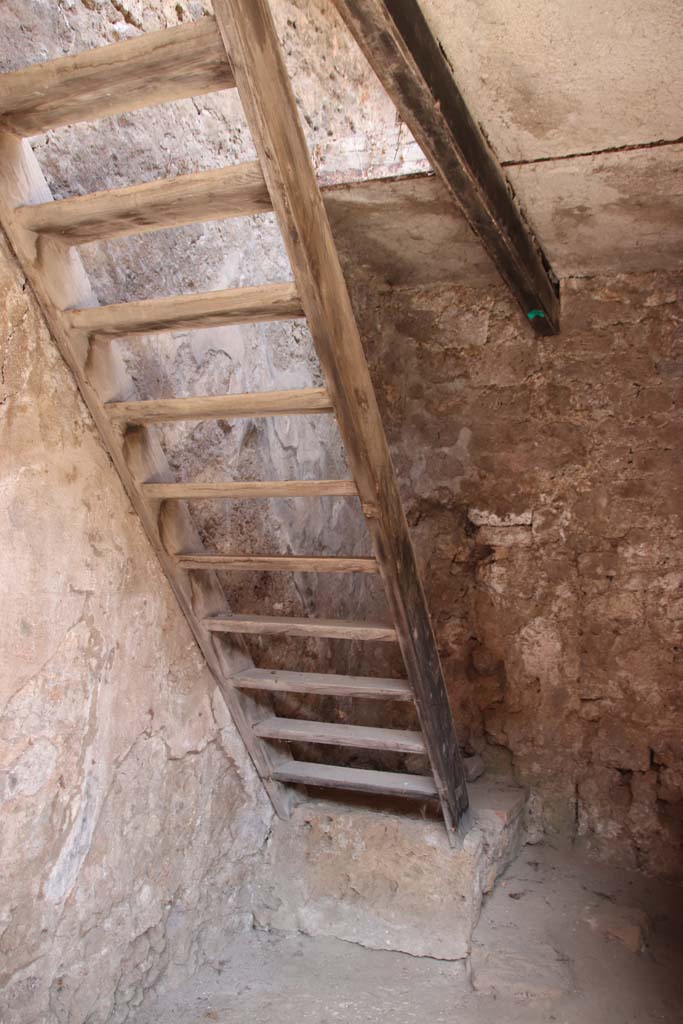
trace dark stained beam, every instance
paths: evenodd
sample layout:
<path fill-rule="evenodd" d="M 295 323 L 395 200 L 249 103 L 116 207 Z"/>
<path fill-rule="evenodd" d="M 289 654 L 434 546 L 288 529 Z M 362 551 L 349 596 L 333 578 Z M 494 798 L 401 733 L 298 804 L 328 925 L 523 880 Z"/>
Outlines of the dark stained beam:
<path fill-rule="evenodd" d="M 544 336 L 559 332 L 559 290 L 549 264 L 513 196 L 499 162 L 471 114 L 459 90 L 450 67 L 421 10 L 418 0 L 334 0 L 335 4 L 401 116 L 489 254 L 535 331 Z"/>

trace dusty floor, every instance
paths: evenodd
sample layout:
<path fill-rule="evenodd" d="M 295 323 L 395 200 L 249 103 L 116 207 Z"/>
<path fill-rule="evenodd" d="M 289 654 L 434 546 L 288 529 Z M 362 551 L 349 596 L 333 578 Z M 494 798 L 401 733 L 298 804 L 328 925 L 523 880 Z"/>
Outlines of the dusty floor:
<path fill-rule="evenodd" d="M 476 935 L 470 972 L 463 961 L 447 962 L 390 952 L 371 951 L 351 943 L 261 932 L 239 937 L 226 946 L 222 970 L 197 977 L 193 986 L 158 999 L 155 1006 L 135 1018 L 134 1024 L 201 1024 L 205 1022 L 265 1024 L 353 1024 L 425 1024 L 546 1024 L 680 1024 L 683 1012 L 683 891 L 592 863 L 567 850 L 548 846 L 527 846 L 499 883 L 484 910 Z"/>

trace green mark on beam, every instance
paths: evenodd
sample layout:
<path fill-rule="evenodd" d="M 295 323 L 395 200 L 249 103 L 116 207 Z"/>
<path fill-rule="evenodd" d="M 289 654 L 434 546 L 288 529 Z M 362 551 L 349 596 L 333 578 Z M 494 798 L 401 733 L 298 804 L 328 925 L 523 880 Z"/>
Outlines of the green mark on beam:
<path fill-rule="evenodd" d="M 545 312 L 539 309 L 531 309 L 527 314 L 528 319 L 531 321 L 538 317 L 545 318 Z"/>

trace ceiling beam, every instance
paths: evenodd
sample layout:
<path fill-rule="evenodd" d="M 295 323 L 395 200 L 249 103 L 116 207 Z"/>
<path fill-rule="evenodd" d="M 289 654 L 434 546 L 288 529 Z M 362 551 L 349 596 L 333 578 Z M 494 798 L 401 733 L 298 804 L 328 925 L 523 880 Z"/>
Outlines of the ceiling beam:
<path fill-rule="evenodd" d="M 337 8 L 434 170 L 439 174 L 470 225 L 483 244 L 535 331 L 544 336 L 559 332 L 559 290 L 551 268 L 513 196 L 513 192 L 494 153 L 469 110 L 459 90 L 446 57 L 428 25 L 417 0 L 333 0 Z"/>

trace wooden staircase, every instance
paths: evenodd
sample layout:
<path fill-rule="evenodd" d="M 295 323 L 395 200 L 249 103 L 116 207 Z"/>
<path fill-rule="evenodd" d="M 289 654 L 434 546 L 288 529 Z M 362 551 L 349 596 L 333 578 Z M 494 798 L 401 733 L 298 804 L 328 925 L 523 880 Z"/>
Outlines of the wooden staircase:
<path fill-rule="evenodd" d="M 266 0 L 214 0 L 215 17 L 0 76 L 0 219 L 195 636 L 214 675 L 278 814 L 288 816 L 297 784 L 439 800 L 451 839 L 468 805 L 463 769 L 430 618 L 360 337 Z M 259 157 L 257 162 L 54 202 L 26 137 L 57 127 L 207 92 L 237 87 Z M 99 306 L 74 245 L 196 222 L 251 215 L 275 211 L 296 281 Z M 256 394 L 139 401 L 109 339 L 141 333 L 306 317 L 327 386 Z M 152 424 L 169 420 L 335 414 L 353 479 L 188 483 L 175 480 Z M 374 557 L 216 555 L 205 552 L 184 500 L 331 496 L 359 499 L 374 546 Z M 216 575 L 216 571 L 381 573 L 392 621 L 388 623 L 233 614 Z M 267 670 L 254 667 L 240 634 L 329 637 L 399 644 L 405 666 L 406 680 Z M 270 694 L 279 692 L 415 703 L 421 731 L 314 722 L 274 716 Z M 288 746 L 292 741 L 428 755 L 432 776 L 294 761 Z"/>

